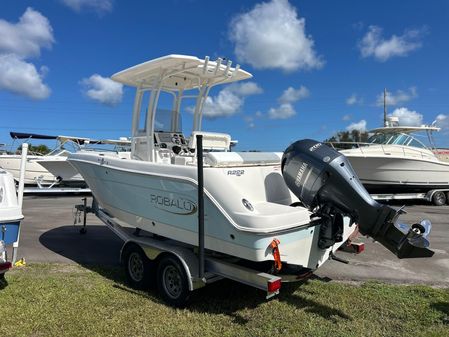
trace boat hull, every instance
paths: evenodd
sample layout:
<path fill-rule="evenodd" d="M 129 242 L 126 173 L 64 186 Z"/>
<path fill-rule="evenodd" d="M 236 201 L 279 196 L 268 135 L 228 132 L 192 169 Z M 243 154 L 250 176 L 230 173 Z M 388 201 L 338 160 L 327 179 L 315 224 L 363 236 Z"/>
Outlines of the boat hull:
<path fill-rule="evenodd" d="M 84 182 L 84 180 L 77 170 L 67 161 L 65 157 L 63 158 L 58 158 L 50 160 L 46 159 L 37 161 L 42 166 L 49 172 L 55 176 L 61 179 L 63 183 L 71 183 Z"/>
<path fill-rule="evenodd" d="M 369 192 L 376 193 L 424 192 L 433 189 L 449 188 L 449 163 L 416 159 L 410 159 L 402 157 L 370 156 L 352 156 L 345 153 L 360 180 Z"/>
<path fill-rule="evenodd" d="M 22 211 L 18 203 L 18 198 L 17 198 L 15 185 L 12 174 L 0 169 L 0 240 L 3 240 L 7 244 L 12 244 L 18 240 L 20 222 L 23 218 Z"/>
<path fill-rule="evenodd" d="M 35 160 L 43 159 L 41 156 L 28 156 L 27 160 L 24 183 L 28 185 L 35 185 L 39 182 L 43 186 L 47 185 L 51 185 L 57 181 L 56 177 L 52 174 Z M 12 174 L 16 182 L 19 181 L 20 175 L 20 171 L 21 155 L 0 155 L 0 167 L 6 170 Z"/>
<path fill-rule="evenodd" d="M 68 158 L 82 175 L 101 207 L 109 214 L 132 227 L 137 227 L 152 233 L 192 245 L 198 245 L 198 230 L 196 167 L 192 166 L 163 165 L 139 161 L 101 158 L 93 155 L 73 154 Z M 254 211 L 252 215 L 242 204 L 242 197 L 232 181 L 236 176 L 226 181 L 228 170 L 220 168 L 204 168 L 205 184 L 205 248 L 211 250 L 253 261 L 266 261 L 273 260 L 270 244 L 274 238 L 280 240 L 281 259 L 285 262 L 314 269 L 318 267 L 328 259 L 331 250 L 336 250 L 341 243 L 338 243 L 331 248 L 323 250 L 318 248 L 319 226 L 310 226 L 310 213 L 304 208 L 297 208 L 270 202 L 254 202 Z M 254 168 L 254 175 L 271 175 L 278 167 L 271 166 L 263 168 Z M 355 230 L 355 226 L 349 226 L 349 220 L 345 219 L 344 240 Z M 251 168 L 245 167 L 248 177 L 252 174 Z M 244 179 L 236 185 L 245 185 Z"/>

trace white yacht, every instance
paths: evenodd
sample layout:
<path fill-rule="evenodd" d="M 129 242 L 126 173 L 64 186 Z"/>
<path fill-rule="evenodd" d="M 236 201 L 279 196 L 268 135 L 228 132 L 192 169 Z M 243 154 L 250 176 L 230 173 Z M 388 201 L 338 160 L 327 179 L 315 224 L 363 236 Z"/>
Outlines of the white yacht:
<path fill-rule="evenodd" d="M 434 126 L 399 126 L 396 120 L 390 119 L 387 126 L 371 130 L 372 135 L 366 143 L 357 143 L 354 148 L 341 151 L 349 160 L 360 180 L 370 193 L 422 192 L 434 189 L 449 189 L 449 162 L 446 152 L 435 150 L 432 133 L 441 130 Z M 426 146 L 416 134 L 426 134 L 432 147 Z"/>
<path fill-rule="evenodd" d="M 49 153 L 45 155 L 31 153 L 27 157 L 27 162 L 25 176 L 25 185 L 31 185 L 48 186 L 61 183 L 68 184 L 82 184 L 84 181 L 80 174 L 71 166 L 67 160 L 68 153 L 79 150 L 84 144 L 88 144 L 90 140 L 88 138 L 61 136 L 54 136 L 25 133 L 11 132 L 10 135 L 15 140 L 32 140 L 36 139 L 47 140 L 56 140 L 57 144 L 55 148 Z M 15 181 L 18 182 L 20 173 L 21 154 L 12 154 L 5 152 L 0 155 L 0 167 L 12 173 Z M 47 169 L 50 168 L 57 170 L 58 174 L 54 174 Z M 43 166 L 48 162 L 48 168 Z"/>
<path fill-rule="evenodd" d="M 219 84 L 226 84 L 251 78 L 251 74 L 220 59 L 216 61 L 181 55 L 169 55 L 140 64 L 113 75 L 112 80 L 137 88 L 132 117 L 132 134 L 131 155 L 129 159 L 82 151 L 68 155 L 68 159 L 78 170 L 86 181 L 101 209 L 124 225 L 136 228 L 192 246 L 198 245 L 199 172 L 204 172 L 204 249 L 255 262 L 274 261 L 272 241 L 279 242 L 280 255 L 283 263 L 315 269 L 327 260 L 356 230 L 357 211 L 344 205 L 358 196 L 354 193 L 343 194 L 340 202 L 332 203 L 328 198 L 342 194 L 318 187 L 327 181 L 318 174 L 313 164 L 324 166 L 337 165 L 331 170 L 344 170 L 344 185 L 358 182 L 344 164 L 344 156 L 320 143 L 311 141 L 297 142 L 284 154 L 261 152 L 230 152 L 231 138 L 228 134 L 202 131 L 203 107 L 210 89 Z M 366 222 L 361 216 L 362 233 L 370 234 L 382 241 L 394 231 L 396 237 L 385 246 L 396 252 L 407 246 L 401 239 L 405 236 L 393 227 L 396 211 L 374 202 L 360 185 L 360 193 L 366 193 L 359 201 L 368 208 L 376 209 L 377 215 Z M 181 125 L 181 106 L 193 112 L 193 125 L 190 137 L 185 137 Z M 304 151 L 313 155 L 323 155 L 321 159 L 306 157 L 310 162 L 300 162 L 296 151 Z M 196 141 L 202 138 L 203 157 Z M 305 186 L 314 181 L 313 176 L 318 178 L 309 191 Z M 196 166 L 198 153 L 204 164 Z M 426 256 L 433 254 L 426 251 Z"/>

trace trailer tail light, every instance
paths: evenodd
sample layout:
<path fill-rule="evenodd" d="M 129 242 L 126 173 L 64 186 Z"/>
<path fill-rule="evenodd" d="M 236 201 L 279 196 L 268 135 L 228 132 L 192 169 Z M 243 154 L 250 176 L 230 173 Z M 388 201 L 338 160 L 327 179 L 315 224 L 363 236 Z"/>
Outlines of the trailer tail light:
<path fill-rule="evenodd" d="M 281 288 L 281 278 L 279 278 L 277 279 L 272 281 L 268 281 L 267 286 L 267 291 L 270 293 L 278 293 L 280 288 Z"/>
<path fill-rule="evenodd" d="M 12 267 L 11 262 L 3 262 L 5 263 L 0 263 L 0 272 L 3 271 L 5 271 L 11 268 Z"/>
<path fill-rule="evenodd" d="M 345 252 L 358 254 L 362 253 L 365 249 L 365 244 L 363 243 L 348 242 L 348 243 L 343 245 L 338 249 L 341 251 Z"/>
<path fill-rule="evenodd" d="M 353 243 L 352 245 L 355 252 L 356 253 L 358 254 L 363 252 L 365 249 L 365 244 L 363 243 Z"/>

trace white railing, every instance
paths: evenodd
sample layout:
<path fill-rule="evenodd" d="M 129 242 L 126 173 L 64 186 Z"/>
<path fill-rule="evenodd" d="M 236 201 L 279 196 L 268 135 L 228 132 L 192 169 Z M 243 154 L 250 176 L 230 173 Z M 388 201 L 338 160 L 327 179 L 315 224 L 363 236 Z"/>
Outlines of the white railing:
<path fill-rule="evenodd" d="M 401 155 L 404 157 L 412 157 L 424 159 L 437 159 L 435 155 L 423 152 L 424 149 L 414 148 L 410 146 L 399 145 L 395 144 L 381 144 L 361 142 L 327 142 L 328 145 L 337 150 L 359 150 L 361 154 L 365 155 L 372 152 L 365 151 L 366 149 L 374 146 L 378 146 L 382 151 L 383 155 Z M 391 151 L 392 149 L 395 150 L 401 149 L 403 151 Z"/>

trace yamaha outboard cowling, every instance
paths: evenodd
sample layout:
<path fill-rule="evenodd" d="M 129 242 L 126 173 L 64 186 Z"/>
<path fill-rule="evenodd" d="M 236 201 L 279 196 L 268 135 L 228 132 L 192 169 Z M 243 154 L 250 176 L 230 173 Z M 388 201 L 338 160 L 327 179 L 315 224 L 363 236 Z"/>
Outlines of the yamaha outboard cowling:
<path fill-rule="evenodd" d="M 373 200 L 361 183 L 345 156 L 322 143 L 309 139 L 305 139 L 294 143 L 287 148 L 282 159 L 282 173 L 285 181 L 290 190 L 297 196 L 302 203 L 318 215 L 321 219 L 320 236 L 318 246 L 323 249 L 329 247 L 334 243 L 340 241 L 343 227 L 342 216 L 349 216 L 353 222 L 358 223 L 359 229 L 362 234 L 370 236 L 401 258 L 408 257 L 430 257 L 434 252 L 428 249 L 429 243 L 426 238 L 430 231 L 430 222 L 426 221 L 411 226 L 405 225 L 394 225 L 402 211 L 379 203 Z"/>

